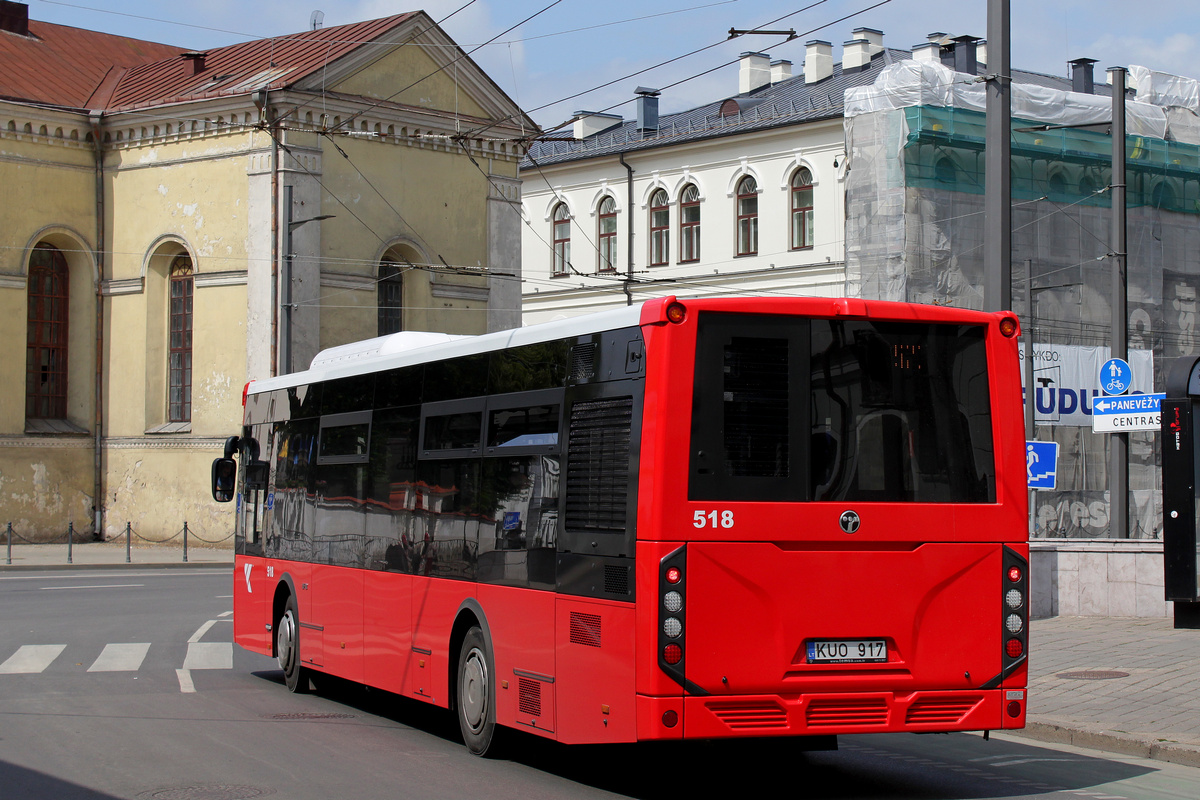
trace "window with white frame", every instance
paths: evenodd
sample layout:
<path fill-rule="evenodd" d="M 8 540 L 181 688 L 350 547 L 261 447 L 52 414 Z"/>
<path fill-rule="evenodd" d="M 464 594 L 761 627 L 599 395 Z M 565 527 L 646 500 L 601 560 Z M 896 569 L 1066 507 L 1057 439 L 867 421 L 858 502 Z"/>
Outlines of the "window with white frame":
<path fill-rule="evenodd" d="M 796 170 L 791 180 L 791 249 L 795 250 L 813 247 L 813 231 L 814 195 L 811 171 L 803 167 Z"/>
<path fill-rule="evenodd" d="M 617 217 L 615 200 L 611 196 L 607 196 L 601 201 L 598 211 L 597 229 L 599 254 L 598 267 L 600 272 L 614 271 L 617 258 Z"/>
<path fill-rule="evenodd" d="M 736 207 L 737 211 L 736 222 L 736 256 L 756 255 L 758 251 L 758 193 L 756 180 L 750 176 L 745 176 L 738 182 L 737 187 Z"/>
<path fill-rule="evenodd" d="M 650 236 L 650 266 L 662 266 L 669 264 L 670 214 L 669 197 L 664 189 L 658 189 L 651 195 L 649 224 Z"/>
<path fill-rule="evenodd" d="M 570 213 L 565 203 L 560 203 L 555 208 L 552 215 L 553 225 L 553 255 L 552 276 L 564 276 L 568 274 L 571 258 L 570 249 L 571 227 Z"/>
<path fill-rule="evenodd" d="M 682 191 L 680 197 L 680 252 L 679 259 L 680 263 L 688 263 L 700 261 L 700 244 L 701 222 L 700 199 L 698 188 L 693 184 L 688 184 Z"/>

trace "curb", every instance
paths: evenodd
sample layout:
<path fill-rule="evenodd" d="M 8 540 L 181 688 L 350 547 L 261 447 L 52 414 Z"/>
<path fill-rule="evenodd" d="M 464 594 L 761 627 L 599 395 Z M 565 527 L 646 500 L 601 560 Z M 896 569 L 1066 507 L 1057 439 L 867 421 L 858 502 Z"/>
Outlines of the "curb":
<path fill-rule="evenodd" d="M 1168 762 L 1193 767 L 1200 767 L 1200 746 L 1150 739 L 1120 732 L 1108 731 L 1083 730 L 1052 723 L 1027 721 L 1025 729 L 1004 730 L 1005 733 L 1035 740 L 1101 750 L 1118 754 Z"/>

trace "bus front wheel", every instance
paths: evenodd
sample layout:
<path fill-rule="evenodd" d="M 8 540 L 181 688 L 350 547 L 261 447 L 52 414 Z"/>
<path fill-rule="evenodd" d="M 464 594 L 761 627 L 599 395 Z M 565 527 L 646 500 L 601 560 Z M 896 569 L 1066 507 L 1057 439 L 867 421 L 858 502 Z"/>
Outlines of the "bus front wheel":
<path fill-rule="evenodd" d="M 458 717 L 463 740 L 471 754 L 483 756 L 494 746 L 495 734 L 494 684 L 487 645 L 479 627 L 472 627 L 465 636 L 459 653 L 457 676 L 458 691 L 457 704 Z"/>
<path fill-rule="evenodd" d="M 304 693 L 309 689 L 308 670 L 301 666 L 299 647 L 299 626 L 296 602 L 294 597 L 289 597 L 284 613 L 277 624 L 276 644 L 278 664 L 284 673 L 285 683 L 289 691 L 295 693 Z"/>

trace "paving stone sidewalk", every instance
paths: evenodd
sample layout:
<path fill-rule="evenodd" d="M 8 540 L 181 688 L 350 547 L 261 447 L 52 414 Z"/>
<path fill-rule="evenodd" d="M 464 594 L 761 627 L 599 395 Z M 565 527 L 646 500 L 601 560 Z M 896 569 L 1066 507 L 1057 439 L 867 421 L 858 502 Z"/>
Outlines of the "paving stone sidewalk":
<path fill-rule="evenodd" d="M 231 548 L 212 547 L 201 542 L 189 543 L 186 553 L 179 539 L 163 545 L 134 541 L 128 551 L 124 538 L 103 542 L 86 541 L 73 543 L 70 547 L 65 543 L 43 544 L 14 543 L 10 551 L 0 529 L 0 572 L 9 569 L 50 569 L 72 567 L 178 566 L 233 565 L 233 553 Z"/>
<path fill-rule="evenodd" d="M 1171 618 L 1054 617 L 1031 622 L 1029 701 L 1026 735 L 1035 738 L 1200 766 L 1200 630 L 1174 629 Z"/>

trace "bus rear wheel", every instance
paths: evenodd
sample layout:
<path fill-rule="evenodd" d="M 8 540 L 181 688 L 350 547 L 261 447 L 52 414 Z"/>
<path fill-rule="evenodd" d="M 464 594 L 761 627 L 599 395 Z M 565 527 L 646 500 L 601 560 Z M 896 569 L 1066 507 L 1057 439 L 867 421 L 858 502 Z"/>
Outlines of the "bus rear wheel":
<path fill-rule="evenodd" d="M 490 668 L 491 658 L 480 627 L 471 627 L 465 636 L 459 654 L 457 674 L 457 709 L 460 728 L 465 745 L 472 754 L 483 756 L 490 751 L 495 754 L 495 738 L 494 677 Z"/>
<path fill-rule="evenodd" d="M 308 670 L 301 665 L 299 645 L 299 626 L 296 602 L 294 597 L 289 597 L 285 610 L 276 627 L 276 646 L 278 663 L 284 673 L 285 683 L 289 691 L 295 693 L 304 693 L 308 691 L 309 681 Z"/>

